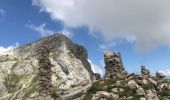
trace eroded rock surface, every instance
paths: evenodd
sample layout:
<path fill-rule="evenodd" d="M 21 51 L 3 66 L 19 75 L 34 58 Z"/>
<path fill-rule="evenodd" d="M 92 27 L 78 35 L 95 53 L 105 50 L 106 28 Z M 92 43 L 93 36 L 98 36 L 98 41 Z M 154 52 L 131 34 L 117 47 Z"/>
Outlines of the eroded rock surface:
<path fill-rule="evenodd" d="M 77 44 L 75 44 L 68 38 L 62 34 L 53 34 L 55 35 L 48 36 L 29 44 L 25 45 L 22 46 L 15 49 L 11 50 L 3 55 L 0 55 L 0 91 L 0 100 L 24 100 L 36 97 L 39 95 L 39 91 L 38 93 L 39 88 L 38 84 L 39 76 L 38 76 L 40 66 L 43 66 L 43 64 L 39 66 L 39 62 L 50 62 L 53 66 L 48 74 L 52 73 L 51 74 L 51 83 L 53 86 L 53 90 L 51 91 L 67 90 L 69 89 L 76 84 L 83 81 L 84 80 L 91 80 L 94 74 L 91 69 L 91 67 L 87 59 L 88 59 L 87 51 L 84 47 Z M 48 59 L 44 57 L 39 58 L 39 53 L 38 51 L 45 41 L 49 48 L 49 54 Z M 41 71 L 45 71 L 47 70 L 41 69 L 40 68 Z M 41 80 L 47 80 L 42 78 L 41 78 Z M 46 64 L 44 63 L 44 67 Z"/>

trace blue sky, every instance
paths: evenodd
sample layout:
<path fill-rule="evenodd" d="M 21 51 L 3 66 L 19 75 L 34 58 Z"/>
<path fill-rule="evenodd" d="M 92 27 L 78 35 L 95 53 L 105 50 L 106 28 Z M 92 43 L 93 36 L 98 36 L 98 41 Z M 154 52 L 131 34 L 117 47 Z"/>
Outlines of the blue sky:
<path fill-rule="evenodd" d="M 11 46 L 15 47 L 16 44 L 23 45 L 31 42 L 41 38 L 42 37 L 50 35 L 56 32 L 62 32 L 72 39 L 76 43 L 80 44 L 87 48 L 89 57 L 91 61 L 95 71 L 102 73 L 104 72 L 103 58 L 103 54 L 104 50 L 117 51 L 121 52 L 125 68 L 130 72 L 140 72 L 140 66 L 144 65 L 151 70 L 151 73 L 155 73 L 155 71 L 161 71 L 165 74 L 170 76 L 170 12 L 169 14 L 170 6 L 170 2 L 166 0 L 162 2 L 155 0 L 151 0 L 148 2 L 145 0 L 138 2 L 134 0 L 121 1 L 111 0 L 102 1 L 90 0 L 25 0 L 1 0 L 0 3 L 0 50 L 4 50 Z"/>

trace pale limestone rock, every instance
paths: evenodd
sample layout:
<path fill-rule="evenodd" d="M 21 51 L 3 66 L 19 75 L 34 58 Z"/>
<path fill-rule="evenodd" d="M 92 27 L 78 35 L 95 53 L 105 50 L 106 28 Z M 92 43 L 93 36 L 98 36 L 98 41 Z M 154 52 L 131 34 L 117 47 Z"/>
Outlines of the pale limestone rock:
<path fill-rule="evenodd" d="M 34 71 L 33 66 L 31 63 L 33 62 L 29 60 L 25 60 L 23 61 L 15 64 L 15 65 L 13 69 L 13 72 L 18 75 L 29 75 L 33 74 Z"/>
<path fill-rule="evenodd" d="M 97 92 L 102 96 L 100 97 L 106 98 L 110 98 L 114 96 L 112 95 L 114 94 L 103 91 L 99 91 L 101 92 Z"/>
<path fill-rule="evenodd" d="M 148 99 L 144 97 L 140 97 L 140 100 L 146 100 Z"/>
<path fill-rule="evenodd" d="M 0 80 L 0 97 L 1 97 L 6 93 L 6 89 L 5 85 L 4 85 L 2 80 Z"/>
<path fill-rule="evenodd" d="M 141 88 L 138 88 L 136 91 L 137 95 L 141 96 L 145 96 L 145 92 L 143 88 L 139 87 Z"/>
<path fill-rule="evenodd" d="M 113 99 L 117 100 L 118 98 L 119 100 L 119 95 L 117 94 L 112 94 Z"/>
<path fill-rule="evenodd" d="M 134 89 L 136 89 L 140 87 L 134 80 L 130 80 L 128 83 L 129 88 Z"/>
<path fill-rule="evenodd" d="M 157 86 L 157 82 L 151 78 L 147 79 L 153 84 L 156 86 Z"/>
<path fill-rule="evenodd" d="M 144 79 L 142 80 L 143 84 L 148 84 L 148 80 Z"/>
<path fill-rule="evenodd" d="M 113 94 L 118 93 L 118 88 L 115 88 L 111 89 L 112 93 L 115 93 Z"/>
<path fill-rule="evenodd" d="M 148 100 L 159 100 L 159 99 L 156 93 L 155 93 L 151 90 L 146 90 L 146 95 Z"/>
<path fill-rule="evenodd" d="M 123 88 L 119 88 L 119 92 L 124 92 L 125 90 Z"/>
<path fill-rule="evenodd" d="M 0 70 L 3 72 L 8 74 L 11 73 L 12 70 L 11 70 L 16 62 L 17 61 L 4 61 L 6 62 L 1 62 L 0 65 Z"/>
<path fill-rule="evenodd" d="M 84 80 L 91 80 L 93 73 L 90 66 L 87 61 L 88 57 L 86 49 L 83 47 L 73 43 L 72 41 L 63 35 L 59 34 L 54 34 L 56 35 L 49 36 L 37 41 L 32 43 L 33 44 L 28 44 L 15 49 L 7 53 L 8 55 L 9 56 L 4 55 L 0 55 L 0 62 L 1 60 L 0 67 L 0 81 L 4 81 L 4 77 L 12 73 L 13 73 L 23 77 L 22 78 L 19 83 L 20 83 L 21 88 L 17 90 L 9 95 L 7 92 L 7 94 L 3 93 L 2 97 L 0 96 L 0 100 L 1 100 L 1 98 L 5 98 L 5 100 L 8 100 L 8 98 L 15 98 L 15 96 L 19 96 L 17 98 L 21 100 L 21 98 L 25 93 L 28 89 L 30 89 L 33 83 L 31 83 L 33 79 L 32 79 L 38 72 L 38 67 L 39 69 L 37 58 L 37 51 L 39 47 L 43 41 L 48 41 L 48 43 L 50 47 L 50 59 L 54 67 L 52 67 L 52 73 L 53 71 L 52 78 L 52 84 L 58 89 L 69 89 L 71 85 L 75 85 L 83 81 Z M 67 68 L 69 72 L 68 75 L 64 73 L 61 67 L 58 63 L 59 60 L 63 62 Z M 34 93 L 33 93 L 28 96 L 34 96 L 35 91 Z"/>

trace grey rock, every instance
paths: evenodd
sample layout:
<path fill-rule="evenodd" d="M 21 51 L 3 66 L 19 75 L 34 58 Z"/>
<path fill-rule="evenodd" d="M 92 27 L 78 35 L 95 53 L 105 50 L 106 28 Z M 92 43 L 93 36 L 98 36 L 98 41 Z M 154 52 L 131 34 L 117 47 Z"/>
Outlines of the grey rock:
<path fill-rule="evenodd" d="M 145 96 L 146 95 L 144 89 L 140 87 L 140 89 L 139 87 L 136 91 L 137 95 L 141 96 Z"/>
<path fill-rule="evenodd" d="M 58 63 L 61 67 L 62 71 L 67 75 L 69 74 L 69 71 L 66 65 L 60 60 L 59 59 Z"/>
<path fill-rule="evenodd" d="M 159 100 L 159 99 L 156 93 L 155 93 L 151 90 L 146 90 L 147 99 L 150 100 Z"/>
<path fill-rule="evenodd" d="M 156 72 L 156 77 L 159 79 L 165 78 L 166 76 L 159 72 Z"/>
<path fill-rule="evenodd" d="M 112 93 L 115 93 L 113 94 L 118 93 L 118 88 L 115 88 L 111 89 Z"/>

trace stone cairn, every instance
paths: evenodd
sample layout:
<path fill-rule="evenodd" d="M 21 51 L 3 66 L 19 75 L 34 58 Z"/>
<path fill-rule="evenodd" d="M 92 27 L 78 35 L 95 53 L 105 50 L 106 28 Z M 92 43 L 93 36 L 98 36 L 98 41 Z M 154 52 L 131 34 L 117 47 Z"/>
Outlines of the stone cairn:
<path fill-rule="evenodd" d="M 51 66 L 52 68 L 51 60 L 50 62 L 49 55 L 50 51 L 48 46 L 46 42 L 44 42 L 40 48 L 38 52 L 39 54 L 38 60 L 39 64 L 39 79 L 38 77 L 39 85 L 39 94 L 43 96 L 45 96 L 49 94 L 50 94 L 50 89 L 52 86 L 52 78 L 51 80 L 52 73 Z"/>
<path fill-rule="evenodd" d="M 126 73 L 126 70 L 125 72 L 121 57 L 120 53 L 110 52 L 111 51 L 106 51 L 104 54 L 105 68 L 106 73 L 105 74 L 105 78 L 113 78 L 122 77 L 120 78 L 125 77 Z"/>
<path fill-rule="evenodd" d="M 145 68 L 146 67 L 142 65 L 141 68 L 141 75 L 144 79 L 148 79 L 150 76 L 150 71 L 149 70 Z"/>

